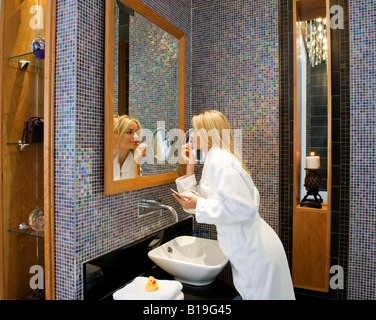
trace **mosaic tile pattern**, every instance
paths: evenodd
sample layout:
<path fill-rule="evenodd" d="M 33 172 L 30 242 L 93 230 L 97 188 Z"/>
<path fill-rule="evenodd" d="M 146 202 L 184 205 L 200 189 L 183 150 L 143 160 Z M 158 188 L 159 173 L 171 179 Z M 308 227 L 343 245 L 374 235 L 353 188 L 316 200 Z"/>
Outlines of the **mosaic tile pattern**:
<path fill-rule="evenodd" d="M 375 187 L 376 125 L 375 121 L 376 117 L 375 101 L 376 83 L 376 34 L 375 30 L 376 20 L 376 1 L 357 1 L 349 1 L 350 23 L 350 48 L 351 58 L 350 65 L 351 87 L 351 156 L 350 237 L 349 282 L 349 299 L 357 299 L 376 300 L 376 295 L 376 191 Z"/>
<path fill-rule="evenodd" d="M 280 237 L 286 251 L 291 267 L 292 251 L 292 238 L 291 234 L 292 230 L 292 186 L 292 167 L 293 159 L 292 154 L 293 144 L 291 140 L 293 129 L 293 125 L 290 118 L 293 113 L 293 100 L 289 95 L 292 91 L 289 87 L 292 76 L 292 70 L 293 64 L 289 63 L 289 58 L 292 47 L 292 29 L 289 33 L 289 20 L 292 15 L 292 11 L 289 15 L 289 11 L 288 4 L 292 1 L 286 0 L 279 0 L 279 18 L 280 22 L 279 35 L 279 69 L 280 75 L 279 84 L 280 88 L 279 95 L 280 99 L 279 103 L 280 139 L 279 153 L 280 161 L 279 171 L 280 183 L 280 189 L 283 194 L 279 199 L 279 213 Z"/>
<path fill-rule="evenodd" d="M 108 196 L 103 194 L 104 134 L 104 45 L 105 23 L 105 1 L 73 0 L 57 1 L 56 42 L 56 57 L 55 160 L 55 211 L 56 299 L 82 299 L 82 263 L 140 238 L 174 223 L 174 218 L 169 212 L 138 218 L 137 199 L 145 194 L 156 193 L 164 202 L 177 208 L 181 219 L 187 215 L 177 207 L 176 202 L 171 196 L 170 185 L 163 186 Z M 186 33 L 187 44 L 186 63 L 187 71 L 190 71 L 190 1 L 162 2 L 158 0 L 146 0 L 142 1 L 151 7 Z M 189 111 L 189 86 L 186 86 L 186 104 Z M 190 82 L 188 73 L 186 83 Z"/>
<path fill-rule="evenodd" d="M 170 125 L 166 129 L 178 128 L 178 83 L 179 70 L 178 66 L 179 62 L 179 40 L 166 32 L 136 12 L 130 19 L 130 76 L 129 83 L 130 97 L 130 114 L 135 117 L 143 117 L 141 106 L 149 106 L 151 110 L 150 119 L 145 119 L 144 127 L 151 129 L 155 128 L 156 123 L 148 123 L 152 120 L 161 119 L 160 115 L 168 121 Z M 146 83 L 151 83 L 149 90 L 142 90 Z M 144 70 L 148 70 L 147 74 Z"/>
<path fill-rule="evenodd" d="M 251 172 L 256 186 L 261 194 L 260 215 L 278 232 L 278 192 L 279 114 L 278 109 L 279 101 L 278 30 L 278 1 L 204 1 L 192 0 L 192 110 L 196 113 L 211 109 L 215 109 L 224 113 L 229 120 L 234 129 L 242 129 L 242 150 L 243 160 Z"/>
<path fill-rule="evenodd" d="M 136 12 L 130 19 L 130 53 L 129 62 L 130 66 L 129 85 L 129 114 L 137 119 L 142 119 L 141 123 L 147 144 L 152 145 L 152 140 L 151 134 L 158 127 L 164 128 L 168 131 L 179 128 L 179 40 Z M 153 148 L 150 148 L 149 153 L 142 168 L 142 176 L 178 171 L 178 162 L 170 164 L 166 161 L 157 164 L 157 160 L 153 156 Z M 145 106 L 147 109 L 147 117 L 145 117 Z M 145 85 L 145 83 L 151 84 L 153 85 Z M 163 119 L 163 122 L 158 122 Z"/>
<path fill-rule="evenodd" d="M 212 109 L 222 112 L 228 119 L 233 128 L 241 130 L 241 146 L 242 159 L 251 172 L 254 182 L 260 193 L 260 214 L 278 233 L 278 187 L 279 122 L 278 103 L 279 98 L 278 36 L 278 1 L 214 1 L 192 0 L 192 115 Z M 212 225 L 194 223 L 199 236 L 206 236 L 208 231 L 210 238 L 216 238 L 216 228 Z M 231 269 L 229 265 L 218 277 L 232 285 Z M 197 168 L 198 177 L 202 169 L 202 165 Z"/>
<path fill-rule="evenodd" d="M 56 81 L 55 102 L 56 106 L 55 117 L 55 218 L 55 270 L 56 296 L 60 299 L 68 299 L 72 297 L 69 293 L 75 285 L 75 210 L 75 133 L 75 97 L 77 89 L 75 85 L 75 81 L 76 65 L 75 61 L 76 53 L 76 36 L 74 23 L 77 13 L 77 8 L 73 1 L 57 1 L 57 8 L 56 50 Z M 66 48 L 70 48 L 67 52 Z"/>

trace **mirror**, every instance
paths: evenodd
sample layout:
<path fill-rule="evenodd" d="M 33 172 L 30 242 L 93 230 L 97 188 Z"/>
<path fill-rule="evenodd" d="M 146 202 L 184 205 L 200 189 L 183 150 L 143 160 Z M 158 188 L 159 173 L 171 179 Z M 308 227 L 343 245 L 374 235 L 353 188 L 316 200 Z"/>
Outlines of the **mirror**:
<path fill-rule="evenodd" d="M 325 0 L 297 0 L 293 3 L 296 7 L 295 26 L 295 51 L 294 55 L 295 65 L 294 79 L 296 94 L 295 98 L 296 126 L 296 150 L 300 155 L 297 161 L 298 168 L 300 167 L 297 180 L 298 188 L 296 196 L 301 200 L 306 195 L 305 178 L 310 169 L 318 168 L 317 172 L 321 180 L 318 189 L 324 203 L 327 202 L 330 185 L 329 178 L 330 173 L 331 117 L 331 105 L 330 28 L 329 2 Z"/>
<path fill-rule="evenodd" d="M 152 147 L 154 155 L 155 158 L 160 161 L 164 161 L 168 159 L 171 154 L 172 150 L 172 143 L 169 134 L 165 128 L 157 128 L 154 132 L 153 134 Z"/>
<path fill-rule="evenodd" d="M 185 38 L 184 33 L 139 1 L 135 0 L 112 0 L 106 2 L 105 95 L 105 194 L 113 194 L 172 182 L 183 173 L 183 165 L 178 164 L 179 141 L 182 141 L 181 133 L 184 129 L 184 82 Z"/>

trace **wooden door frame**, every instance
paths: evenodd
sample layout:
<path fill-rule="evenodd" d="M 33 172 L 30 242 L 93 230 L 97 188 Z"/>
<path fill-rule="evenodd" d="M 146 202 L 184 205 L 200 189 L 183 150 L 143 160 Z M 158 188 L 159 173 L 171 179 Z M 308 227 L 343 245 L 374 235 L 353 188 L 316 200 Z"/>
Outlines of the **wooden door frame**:
<path fill-rule="evenodd" d="M 0 135 L 1 147 L 3 144 L 3 125 L 2 127 L 3 119 L 3 108 L 2 104 L 3 90 L 3 61 L 4 57 L 3 46 L 3 33 L 5 21 L 4 5 L 4 1 L 2 1 L 0 11 L 1 9 L 0 26 Z M 5 281 L 4 276 L 4 252 L 3 248 L 4 242 L 4 235 L 3 210 L 3 192 L 1 189 L 0 194 L 0 300 L 4 300 L 4 285 Z M 3 186 L 3 146 L 0 149 L 0 185 Z"/>
<path fill-rule="evenodd" d="M 44 221 L 45 269 L 45 290 L 46 300 L 55 300 L 55 266 L 54 259 L 55 255 L 54 219 L 54 135 L 55 85 L 55 41 L 56 19 L 56 0 L 48 0 L 46 6 L 46 28 L 45 32 L 46 44 L 44 78 L 44 169 Z"/>

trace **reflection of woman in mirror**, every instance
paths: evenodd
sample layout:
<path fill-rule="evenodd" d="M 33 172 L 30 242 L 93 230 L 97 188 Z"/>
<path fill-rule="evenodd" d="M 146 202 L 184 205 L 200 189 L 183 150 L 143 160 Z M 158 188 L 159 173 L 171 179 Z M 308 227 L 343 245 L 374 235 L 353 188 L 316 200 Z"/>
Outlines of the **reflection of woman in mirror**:
<path fill-rule="evenodd" d="M 141 126 L 138 120 L 126 115 L 114 117 L 114 146 L 113 169 L 113 176 L 114 180 L 128 179 L 141 176 L 141 167 L 140 169 L 141 160 L 146 156 L 147 150 L 147 145 L 144 143 L 140 143 L 138 134 L 141 130 Z"/>
<path fill-rule="evenodd" d="M 231 263 L 234 285 L 243 299 L 295 299 L 294 292 L 286 254 L 279 238 L 275 231 L 259 216 L 259 193 L 248 171 L 242 164 L 240 156 L 235 146 L 233 133 L 227 120 L 222 113 L 213 110 L 204 112 L 192 118 L 192 125 L 195 130 L 191 135 L 192 142 L 183 146 L 181 157 L 187 165 L 186 175 L 178 178 L 176 183 L 183 200 L 174 195 L 175 199 L 182 205 L 183 209 L 195 214 L 197 222 L 201 223 L 214 224 L 217 229 L 217 237 L 222 251 L 229 259 Z M 195 163 L 192 148 L 204 150 L 206 157 L 199 186 L 197 185 L 194 170 Z"/>

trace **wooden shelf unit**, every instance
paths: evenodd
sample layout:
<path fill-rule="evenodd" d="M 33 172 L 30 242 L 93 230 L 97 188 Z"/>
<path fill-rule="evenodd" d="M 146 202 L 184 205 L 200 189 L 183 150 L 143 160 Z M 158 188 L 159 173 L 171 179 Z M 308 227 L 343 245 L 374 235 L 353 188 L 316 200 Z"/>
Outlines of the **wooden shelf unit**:
<path fill-rule="evenodd" d="M 330 244 L 330 231 L 331 215 L 326 202 L 321 209 L 311 208 L 296 206 L 293 213 L 293 251 L 292 274 L 293 282 L 295 287 L 312 290 L 327 292 L 329 283 Z"/>
<path fill-rule="evenodd" d="M 50 233 L 53 226 L 53 152 L 52 144 L 53 138 L 54 80 L 54 43 L 56 0 L 40 0 L 36 1 L 26 0 L 21 2 L 11 1 L 1 1 L 0 40 L 1 44 L 0 57 L 0 121 L 1 125 L 0 138 L 3 146 L 0 150 L 1 189 L 0 194 L 0 300 L 15 300 L 24 298 L 31 290 L 29 282 L 32 275 L 29 268 L 34 265 L 44 266 L 46 299 L 53 299 L 53 238 Z M 25 120 L 37 115 L 44 118 L 44 144 L 31 144 L 29 149 L 19 150 L 13 146 L 21 139 Z M 44 207 L 45 219 L 44 239 L 41 234 L 22 232 L 12 229 L 22 223 L 27 223 L 29 213 L 37 207 Z M 30 52 L 30 43 L 37 36 L 45 36 L 47 49 L 44 61 L 35 58 Z M 37 4 L 43 8 L 44 26 L 37 31 L 29 22 L 37 12 L 29 10 Z M 26 68 L 19 69 L 19 59 L 27 60 L 30 65 Z M 35 251 L 38 250 L 39 260 Z"/>

